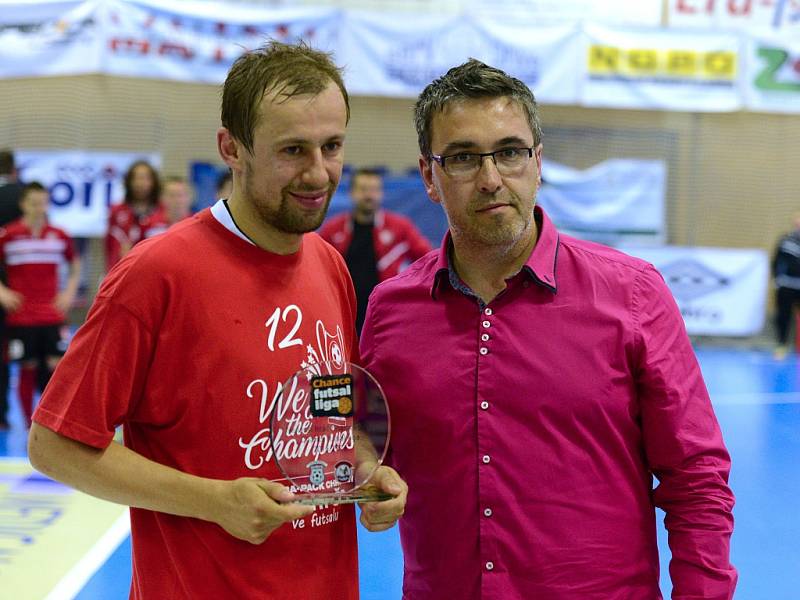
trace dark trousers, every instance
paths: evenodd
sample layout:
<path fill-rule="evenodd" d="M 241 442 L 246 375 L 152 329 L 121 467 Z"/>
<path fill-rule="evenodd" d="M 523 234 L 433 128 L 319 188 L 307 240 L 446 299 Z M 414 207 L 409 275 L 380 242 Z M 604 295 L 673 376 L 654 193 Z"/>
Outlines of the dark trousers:
<path fill-rule="evenodd" d="M 783 346 L 787 345 L 790 331 L 794 305 L 800 303 L 800 290 L 790 288 L 778 287 L 776 295 L 776 303 L 777 307 L 776 324 L 778 339 L 779 344 Z"/>
<path fill-rule="evenodd" d="M 9 383 L 9 368 L 7 348 L 7 327 L 5 323 L 6 312 L 0 307 L 0 426 L 8 425 L 8 417 L 9 405 L 8 401 Z"/>

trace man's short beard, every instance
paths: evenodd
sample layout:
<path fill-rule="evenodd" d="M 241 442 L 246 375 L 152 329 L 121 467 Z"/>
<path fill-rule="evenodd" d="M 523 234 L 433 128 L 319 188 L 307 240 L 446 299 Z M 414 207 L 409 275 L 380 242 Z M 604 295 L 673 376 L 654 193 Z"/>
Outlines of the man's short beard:
<path fill-rule="evenodd" d="M 245 178 L 246 182 L 244 194 L 246 200 L 256 211 L 264 222 L 279 231 L 291 234 L 302 234 L 317 230 L 324 220 L 334 191 L 334 186 L 329 185 L 324 205 L 319 211 L 313 212 L 304 211 L 298 207 L 294 206 L 287 189 L 281 189 L 281 201 L 277 210 L 272 208 L 252 194 L 253 186 L 253 169 L 249 167 Z"/>

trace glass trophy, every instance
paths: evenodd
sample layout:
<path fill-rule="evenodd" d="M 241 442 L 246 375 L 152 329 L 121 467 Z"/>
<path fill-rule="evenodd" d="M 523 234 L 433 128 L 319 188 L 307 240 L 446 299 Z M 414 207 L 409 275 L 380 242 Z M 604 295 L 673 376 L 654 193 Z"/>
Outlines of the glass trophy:
<path fill-rule="evenodd" d="M 271 416 L 270 437 L 274 460 L 301 504 L 323 505 L 387 500 L 394 496 L 378 489 L 369 481 L 384 459 L 390 439 L 390 423 L 388 406 L 382 388 L 371 374 L 355 364 L 338 361 L 327 361 L 312 364 L 292 375 L 283 385 Z"/>

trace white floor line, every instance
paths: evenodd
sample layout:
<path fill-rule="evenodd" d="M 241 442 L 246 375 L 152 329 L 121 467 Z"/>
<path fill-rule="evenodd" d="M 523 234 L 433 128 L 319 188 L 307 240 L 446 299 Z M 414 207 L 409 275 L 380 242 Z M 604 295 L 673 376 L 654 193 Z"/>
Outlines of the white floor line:
<path fill-rule="evenodd" d="M 127 509 L 92 548 L 53 589 L 44 600 L 72 600 L 130 533 L 130 518 Z"/>

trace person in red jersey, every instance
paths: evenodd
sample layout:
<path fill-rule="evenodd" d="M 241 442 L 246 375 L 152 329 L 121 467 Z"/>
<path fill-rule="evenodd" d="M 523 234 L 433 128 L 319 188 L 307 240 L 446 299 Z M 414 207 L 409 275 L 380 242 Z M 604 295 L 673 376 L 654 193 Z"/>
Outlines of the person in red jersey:
<path fill-rule="evenodd" d="M 131 598 L 176 600 L 206 598 L 348 600 L 359 598 L 355 514 L 353 505 L 300 506 L 279 472 L 270 443 L 270 416 L 282 399 L 281 384 L 307 363 L 357 359 L 354 325 L 355 301 L 352 284 L 341 256 L 316 234 L 341 176 L 349 100 L 339 71 L 327 54 L 305 46 L 272 42 L 235 60 L 224 84 L 218 152 L 234 174 L 232 196 L 176 224 L 166 232 L 137 244 L 106 278 L 84 324 L 76 334 L 34 414 L 28 447 L 31 464 L 45 474 L 97 497 L 131 506 L 133 569 Z M 395 498 L 363 506 L 361 521 L 376 532 L 391 527 L 403 512 L 407 487 L 390 467 L 378 467 L 373 483 Z M 113 441 L 115 427 L 122 425 L 124 445 Z"/>
<path fill-rule="evenodd" d="M 125 196 L 122 203 L 112 206 L 109 211 L 108 227 L 104 242 L 106 261 L 107 272 L 123 258 L 134 245 L 143 239 L 143 229 L 147 221 L 158 208 L 161 191 L 161 184 L 159 174 L 151 164 L 143 160 L 138 160 L 130 166 L 124 177 Z"/>
<path fill-rule="evenodd" d="M 23 187 L 20 202 L 22 217 L 0 230 L 0 257 L 7 273 L 7 284 L 0 283 L 0 303 L 7 312 L 6 322 L 9 327 L 9 358 L 20 360 L 18 394 L 23 414 L 30 427 L 35 388 L 44 389 L 63 352 L 62 332 L 66 313 L 74 301 L 80 277 L 80 261 L 74 250 L 71 238 L 61 229 L 52 226 L 46 221 L 50 194 L 39 182 L 31 182 Z M 59 292 L 59 268 L 68 264 L 68 276 L 64 288 Z"/>
<path fill-rule="evenodd" d="M 379 171 L 368 169 L 358 169 L 350 179 L 350 194 L 352 201 L 352 211 L 334 216 L 325 222 L 319 231 L 320 236 L 333 245 L 344 257 L 355 286 L 357 301 L 357 331 L 361 330 L 366 312 L 368 297 L 375 285 L 396 275 L 414 261 L 426 254 L 431 248 L 430 244 L 410 220 L 401 215 L 381 209 L 383 198 L 383 178 Z"/>
<path fill-rule="evenodd" d="M 663 508 L 672 556 L 670 567 L 674 599 L 730 600 L 738 577 L 729 557 L 734 497 L 728 485 L 730 459 L 678 308 L 655 267 L 609 248 L 560 234 L 535 200 L 541 183 L 542 137 L 536 100 L 524 82 L 472 59 L 427 85 L 417 100 L 414 113 L 420 148 L 419 167 L 429 198 L 443 207 L 450 228 L 440 248 L 373 290 L 361 339 L 362 362 L 384 386 L 392 416 L 391 462 L 413 491 L 399 528 L 404 554 L 403 600 L 531 600 L 653 600 L 661 598 L 655 507 Z"/>
<path fill-rule="evenodd" d="M 162 233 L 172 226 L 190 215 L 192 200 L 189 185 L 185 178 L 174 176 L 170 176 L 164 180 L 158 209 L 143 222 L 142 229 L 142 238 L 146 239 Z"/>

